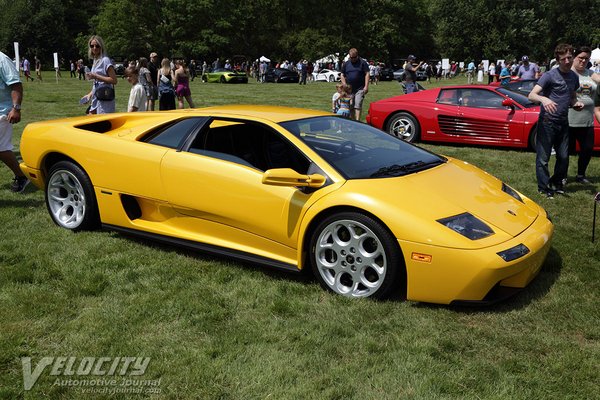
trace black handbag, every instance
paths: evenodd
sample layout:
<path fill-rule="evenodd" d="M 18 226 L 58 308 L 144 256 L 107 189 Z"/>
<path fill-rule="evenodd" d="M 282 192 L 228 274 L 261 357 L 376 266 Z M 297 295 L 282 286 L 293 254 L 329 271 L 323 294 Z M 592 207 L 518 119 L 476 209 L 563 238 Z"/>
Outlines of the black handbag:
<path fill-rule="evenodd" d="M 97 88 L 95 92 L 95 95 L 98 100 L 105 101 L 110 101 L 114 100 L 115 96 L 115 92 L 113 87 L 111 86 L 113 85 L 102 85 Z"/>

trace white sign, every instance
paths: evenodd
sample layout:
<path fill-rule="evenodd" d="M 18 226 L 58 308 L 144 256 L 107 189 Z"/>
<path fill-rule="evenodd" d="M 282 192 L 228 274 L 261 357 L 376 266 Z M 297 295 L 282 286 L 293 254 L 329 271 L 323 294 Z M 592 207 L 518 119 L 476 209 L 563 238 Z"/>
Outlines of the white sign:
<path fill-rule="evenodd" d="M 20 61 L 19 48 L 19 44 L 18 42 L 14 42 L 15 63 L 15 66 L 18 72 L 20 69 Z"/>
<path fill-rule="evenodd" d="M 54 54 L 53 52 L 54 62 L 54 67 L 55 69 L 59 68 L 58 58 L 58 54 L 56 51 Z"/>
<path fill-rule="evenodd" d="M 448 58 L 444 58 L 443 60 L 442 58 L 442 68 L 446 70 L 449 70 L 450 68 L 450 62 Z"/>

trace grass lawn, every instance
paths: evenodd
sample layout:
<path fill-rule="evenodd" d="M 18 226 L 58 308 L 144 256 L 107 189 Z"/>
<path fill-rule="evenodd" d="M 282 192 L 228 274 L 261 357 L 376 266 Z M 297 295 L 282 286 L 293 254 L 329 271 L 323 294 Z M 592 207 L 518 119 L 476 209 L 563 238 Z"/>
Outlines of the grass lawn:
<path fill-rule="evenodd" d="M 23 195 L 9 192 L 10 172 L 0 165 L 0 399 L 156 398 L 179 399 L 561 399 L 598 399 L 600 384 L 600 227 L 596 244 L 591 242 L 593 194 L 600 189 L 600 160 L 595 155 L 587 173 L 595 182 L 594 186 L 568 185 L 567 194 L 548 201 L 537 194 L 533 152 L 424 144 L 427 149 L 468 161 L 488 171 L 545 206 L 557 226 L 552 248 L 539 277 L 519 295 L 499 305 L 485 308 L 459 308 L 400 301 L 351 300 L 323 291 L 315 281 L 253 265 L 248 265 L 159 245 L 106 231 L 73 234 L 54 225 L 47 212 L 42 192 L 29 187 Z M 43 357 L 133 357 L 151 358 L 144 375 L 132 378 L 158 381 L 158 386 L 142 388 L 141 393 L 84 393 L 83 387 L 56 383 L 70 377 L 46 367 L 31 390 L 24 390 L 22 357 L 31 357 L 32 371 Z M 329 110 L 335 84 L 256 84 L 238 85 L 204 84 L 195 79 L 191 88 L 197 107 L 231 103 L 272 104 Z M 57 83 L 48 71 L 42 83 L 24 83 L 23 121 L 15 127 L 15 145 L 26 123 L 83 114 L 84 109 L 77 101 L 89 88 L 89 83 L 64 77 Z M 384 82 L 370 88 L 364 114 L 369 102 L 401 93 L 397 82 Z M 125 111 L 130 86 L 122 79 L 117 86 L 117 111 Z M 105 376 L 70 376 L 74 379 L 101 378 Z M 577 158 L 572 158 L 570 169 L 572 178 Z M 460 78 L 443 83 L 464 82 Z"/>

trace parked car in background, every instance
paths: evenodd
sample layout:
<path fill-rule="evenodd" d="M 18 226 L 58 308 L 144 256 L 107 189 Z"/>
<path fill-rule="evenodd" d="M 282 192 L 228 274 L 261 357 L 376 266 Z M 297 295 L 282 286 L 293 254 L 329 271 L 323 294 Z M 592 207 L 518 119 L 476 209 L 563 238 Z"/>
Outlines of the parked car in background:
<path fill-rule="evenodd" d="M 508 89 L 522 94 L 528 96 L 531 91 L 537 82 L 537 79 L 515 79 L 504 85 L 499 82 L 493 82 L 489 85 L 498 87 L 500 86 Z"/>
<path fill-rule="evenodd" d="M 395 79 L 394 75 L 394 71 L 392 68 L 388 67 L 382 67 L 380 71 L 380 81 L 390 81 Z"/>
<path fill-rule="evenodd" d="M 127 60 L 126 60 L 122 57 L 115 57 L 112 59 L 114 66 L 116 75 L 121 76 L 123 76 L 125 72 Z"/>
<path fill-rule="evenodd" d="M 321 81 L 332 82 L 339 81 L 341 80 L 340 75 L 342 74 L 338 71 L 327 69 L 323 69 L 318 72 L 313 72 L 312 74 L 314 82 L 315 81 Z"/>
<path fill-rule="evenodd" d="M 405 80 L 405 70 L 402 68 L 400 68 L 393 72 L 393 76 L 395 80 L 401 81 Z M 426 71 L 418 70 L 416 71 L 417 81 L 425 81 L 427 80 L 427 76 L 425 72 Z"/>
<path fill-rule="evenodd" d="M 284 68 L 269 68 L 266 73 L 265 78 L 265 82 L 286 83 L 299 83 L 299 75 L 297 72 Z"/>
<path fill-rule="evenodd" d="M 404 78 L 405 72 L 403 68 L 396 69 L 398 70 L 393 71 L 393 79 L 394 79 L 400 82 L 404 80 Z"/>
<path fill-rule="evenodd" d="M 202 81 L 205 82 L 231 83 L 248 83 L 248 77 L 245 72 L 238 71 L 222 68 L 218 68 L 211 72 L 208 72 L 202 75 Z"/>
<path fill-rule="evenodd" d="M 526 96 L 503 87 L 487 85 L 460 85 L 435 88 L 381 100 L 371 103 L 366 118 L 367 123 L 410 142 L 423 141 L 457 143 L 535 149 L 537 126 L 540 107 L 530 101 Z M 600 152 L 600 127 L 596 120 L 594 149 Z"/>

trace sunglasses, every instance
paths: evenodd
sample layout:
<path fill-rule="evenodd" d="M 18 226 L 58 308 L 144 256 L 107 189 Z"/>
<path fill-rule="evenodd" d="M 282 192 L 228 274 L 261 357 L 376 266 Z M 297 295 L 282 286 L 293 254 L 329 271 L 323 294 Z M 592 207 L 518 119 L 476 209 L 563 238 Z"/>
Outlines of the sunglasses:
<path fill-rule="evenodd" d="M 88 47 L 93 48 L 101 48 L 101 46 L 96 44 L 90 44 L 90 46 Z"/>

